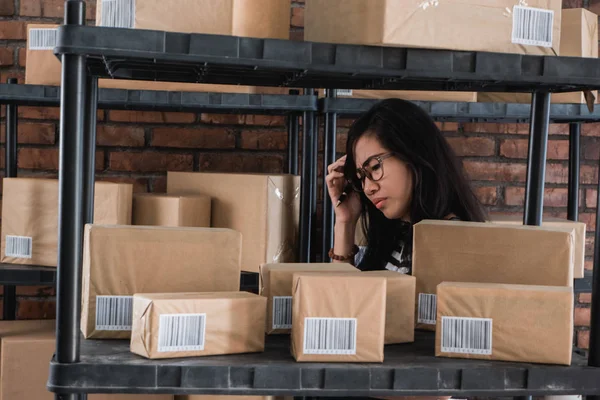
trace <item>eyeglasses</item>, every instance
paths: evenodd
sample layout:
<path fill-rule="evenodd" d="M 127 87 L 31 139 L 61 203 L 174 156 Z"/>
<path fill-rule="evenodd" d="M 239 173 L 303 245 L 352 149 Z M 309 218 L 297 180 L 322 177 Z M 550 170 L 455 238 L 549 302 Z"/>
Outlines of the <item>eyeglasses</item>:
<path fill-rule="evenodd" d="M 364 163 L 362 168 L 357 168 L 356 173 L 356 177 L 352 181 L 353 188 L 357 191 L 363 191 L 364 189 L 365 179 L 367 178 L 373 182 L 380 181 L 383 177 L 384 172 L 383 167 L 383 160 L 393 156 L 395 154 L 391 152 L 377 156 L 375 156 L 370 158 Z"/>

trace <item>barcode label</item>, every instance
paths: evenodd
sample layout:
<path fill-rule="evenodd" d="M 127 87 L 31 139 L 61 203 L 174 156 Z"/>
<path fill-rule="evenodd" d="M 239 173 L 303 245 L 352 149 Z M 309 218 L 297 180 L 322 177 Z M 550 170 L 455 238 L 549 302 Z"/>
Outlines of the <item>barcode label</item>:
<path fill-rule="evenodd" d="M 273 296 L 273 329 L 292 329 L 292 296 Z"/>
<path fill-rule="evenodd" d="M 352 89 L 337 89 L 336 92 L 337 96 L 352 96 L 353 92 Z"/>
<path fill-rule="evenodd" d="M 135 0 L 102 0 L 101 18 L 100 26 L 118 28 L 134 28 L 135 20 L 135 13 L 136 7 Z"/>
<path fill-rule="evenodd" d="M 552 47 L 553 33 L 554 11 L 550 10 L 527 7 L 519 6 L 514 6 L 513 11 L 512 43 L 546 47 Z"/>
<path fill-rule="evenodd" d="M 469 354 L 488 355 L 492 355 L 492 319 L 480 318 L 472 318 L 450 317 L 443 316 L 441 323 L 441 334 L 442 340 L 441 347 L 441 351 L 447 353 L 456 353 Z"/>
<path fill-rule="evenodd" d="M 6 257 L 25 258 L 32 259 L 32 237 L 18 236 L 8 235 L 6 236 L 5 255 Z"/>
<path fill-rule="evenodd" d="M 304 334 L 304 354 L 327 354 L 352 355 L 356 354 L 357 318 L 315 318 L 305 317 Z"/>
<path fill-rule="evenodd" d="M 57 37 L 57 28 L 33 28 L 29 30 L 28 46 L 30 50 L 52 50 L 56 47 Z"/>
<path fill-rule="evenodd" d="M 200 351 L 204 350 L 205 342 L 206 314 L 161 314 L 159 322 L 159 335 L 158 352 L 188 351 Z"/>
<path fill-rule="evenodd" d="M 435 325 L 437 316 L 437 299 L 435 294 L 428 294 L 420 293 L 418 300 L 418 323 L 424 324 Z"/>
<path fill-rule="evenodd" d="M 131 331 L 132 322 L 133 296 L 96 296 L 96 330 L 111 331 Z"/>

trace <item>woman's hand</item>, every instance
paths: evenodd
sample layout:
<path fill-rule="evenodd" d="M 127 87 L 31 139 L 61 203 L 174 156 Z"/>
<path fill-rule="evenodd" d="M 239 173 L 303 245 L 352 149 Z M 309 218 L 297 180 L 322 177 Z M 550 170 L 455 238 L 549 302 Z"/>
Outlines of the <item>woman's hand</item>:
<path fill-rule="evenodd" d="M 328 175 L 325 177 L 329 195 L 333 204 L 336 218 L 336 223 L 355 224 L 358 220 L 361 210 L 360 198 L 357 192 L 350 188 L 346 192 L 347 196 L 343 202 L 337 207 L 335 206 L 343 191 L 347 183 L 343 173 L 344 162 L 347 160 L 345 155 L 328 166 Z"/>

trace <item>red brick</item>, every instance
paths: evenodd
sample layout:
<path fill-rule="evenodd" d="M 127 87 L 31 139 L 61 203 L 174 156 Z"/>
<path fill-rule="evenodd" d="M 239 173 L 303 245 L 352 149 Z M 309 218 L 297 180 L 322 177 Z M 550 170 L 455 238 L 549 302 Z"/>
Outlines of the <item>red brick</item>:
<path fill-rule="evenodd" d="M 529 124 L 524 124 L 486 123 L 464 123 L 463 128 L 464 132 L 475 133 L 482 133 L 505 134 L 528 134 L 529 130 Z"/>
<path fill-rule="evenodd" d="M 593 262 L 590 260 L 584 262 L 584 269 L 590 271 L 594 270 L 593 269 Z"/>
<path fill-rule="evenodd" d="M 589 331 L 578 331 L 577 334 L 577 347 L 583 349 L 589 349 L 589 337 L 590 339 Z"/>
<path fill-rule="evenodd" d="M 583 155 L 584 158 L 588 160 L 598 160 L 600 155 L 600 142 L 586 140 L 582 146 L 584 150 Z"/>
<path fill-rule="evenodd" d="M 147 178 L 122 177 L 118 176 L 96 176 L 96 181 L 101 181 L 119 183 L 129 183 L 133 185 L 133 193 L 143 193 L 148 191 L 149 179 Z"/>
<path fill-rule="evenodd" d="M 279 116 L 257 115 L 245 115 L 223 114 L 201 114 L 201 122 L 212 124 L 237 125 L 250 125 L 273 126 L 286 126 L 286 118 Z"/>
<path fill-rule="evenodd" d="M 485 205 L 496 205 L 498 200 L 497 191 L 497 187 L 491 187 L 483 186 L 474 188 L 475 193 L 481 203 Z"/>
<path fill-rule="evenodd" d="M 262 150 L 283 150 L 287 149 L 287 145 L 288 135 L 286 131 L 260 130 L 256 131 L 243 131 L 241 134 L 241 148 L 245 149 Z"/>
<path fill-rule="evenodd" d="M 436 122 L 436 125 L 440 131 L 445 132 L 458 132 L 460 128 L 460 124 L 455 122 Z"/>
<path fill-rule="evenodd" d="M 143 127 L 125 126 L 103 125 L 99 125 L 97 128 L 97 144 L 103 146 L 122 146 L 131 147 L 144 146 L 145 140 L 145 133 Z"/>
<path fill-rule="evenodd" d="M 160 176 L 152 179 L 152 192 L 155 193 L 164 193 L 166 192 L 167 182 L 166 176 Z"/>
<path fill-rule="evenodd" d="M 516 140 L 511 139 L 509 140 L 502 140 L 500 144 L 500 155 L 507 158 L 515 158 L 526 159 L 528 155 L 528 149 L 529 145 L 528 140 L 524 140 L 520 139 Z M 547 159 L 552 160 L 568 160 L 569 156 L 569 145 L 567 140 L 548 140 Z"/>
<path fill-rule="evenodd" d="M 579 216 L 579 221 L 585 223 L 586 225 L 586 231 L 591 232 L 595 231 L 596 221 L 596 217 L 595 213 L 580 213 Z"/>
<path fill-rule="evenodd" d="M 589 5 L 588 9 L 593 12 L 600 15 L 600 0 L 589 0 Z"/>
<path fill-rule="evenodd" d="M 26 29 L 27 21 L 18 21 L 4 20 L 0 22 L 0 40 L 26 40 Z"/>
<path fill-rule="evenodd" d="M 446 139 L 450 145 L 458 156 L 492 156 L 495 152 L 495 141 L 489 138 L 473 137 L 450 137 Z"/>
<path fill-rule="evenodd" d="M 304 32 L 301 30 L 291 30 L 289 36 L 289 40 L 294 41 L 304 41 Z"/>
<path fill-rule="evenodd" d="M 151 145 L 159 147 L 190 148 L 211 149 L 223 149 L 235 147 L 235 137 L 231 129 L 217 128 L 209 128 L 190 129 L 178 128 L 155 128 L 152 132 L 152 136 Z"/>
<path fill-rule="evenodd" d="M 60 107 L 30 107 L 24 106 L 18 108 L 18 112 L 19 118 L 26 119 L 60 120 Z"/>
<path fill-rule="evenodd" d="M 296 27 L 304 27 L 304 8 L 298 7 L 292 7 L 291 18 L 291 26 Z"/>
<path fill-rule="evenodd" d="M 553 163 L 555 164 L 547 164 L 546 171 L 545 182 L 548 183 L 566 184 L 568 181 L 568 170 L 566 165 Z"/>
<path fill-rule="evenodd" d="M 12 48 L 6 47 L 4 48 L 0 48 L 0 67 L 10 66 L 14 64 L 14 49 Z"/>
<path fill-rule="evenodd" d="M 563 0 L 562 3 L 562 7 L 563 9 L 574 8 L 583 8 L 583 0 Z"/>
<path fill-rule="evenodd" d="M 25 82 L 25 75 L 24 71 L 13 71 L 15 70 L 10 71 L 0 72 L 0 82 L 5 83 L 10 79 L 12 78 L 17 79 L 17 83 L 22 84 L 26 83 Z M 1 20 L 0 23 L 2 22 Z"/>
<path fill-rule="evenodd" d="M 13 0 L 4 0 L 0 1 L 0 15 L 3 16 L 10 16 L 14 15 L 15 9 Z"/>
<path fill-rule="evenodd" d="M 589 327 L 590 325 L 590 308 L 576 307 L 574 311 L 574 325 L 576 326 L 580 326 Z"/>
<path fill-rule="evenodd" d="M 568 190 L 565 188 L 546 188 L 544 191 L 544 206 L 551 207 L 566 207 L 568 200 Z M 524 206 L 525 188 L 521 187 L 507 187 L 505 191 L 505 204 L 511 206 Z"/>
<path fill-rule="evenodd" d="M 193 156 L 190 154 L 175 154 L 152 152 L 114 152 L 110 154 L 109 169 L 116 171 L 151 172 L 182 171 L 193 171 Z"/>
<path fill-rule="evenodd" d="M 526 165 L 524 164 L 501 163 L 491 162 L 468 161 L 464 161 L 464 166 L 466 171 L 472 180 L 494 181 L 515 182 L 524 182 L 526 175 Z"/>
<path fill-rule="evenodd" d="M 16 292 L 17 296 L 41 297 L 46 297 L 55 296 L 55 291 L 54 287 L 42 286 L 16 286 Z"/>
<path fill-rule="evenodd" d="M 548 131 L 549 135 L 569 135 L 569 124 L 551 124 L 549 127 Z"/>
<path fill-rule="evenodd" d="M 596 208 L 597 204 L 597 190 L 595 189 L 586 189 L 585 192 L 585 200 L 586 208 Z"/>
<path fill-rule="evenodd" d="M 17 140 L 19 144 L 54 144 L 56 136 L 55 131 L 55 125 L 51 123 L 20 123 L 18 126 L 18 138 Z M 6 135 L 5 124 L 0 129 L 0 143 L 5 143 Z"/>
<path fill-rule="evenodd" d="M 598 170 L 596 166 L 584 165 L 580 167 L 580 183 L 583 184 L 597 184 L 598 182 Z"/>
<path fill-rule="evenodd" d="M 54 300 L 43 300 L 23 299 L 19 299 L 17 303 L 17 319 L 21 320 L 26 319 L 54 319 L 56 316 L 56 304 Z"/>
<path fill-rule="evenodd" d="M 279 155 L 263 155 L 238 153 L 234 154 L 224 154 L 210 153 L 199 155 L 199 171 L 230 172 L 266 173 L 281 173 L 283 169 L 283 164 L 284 158 Z"/>
<path fill-rule="evenodd" d="M 593 257 L 594 249 L 594 237 L 589 235 L 586 237 L 585 244 L 585 253 L 586 257 Z"/>
<path fill-rule="evenodd" d="M 18 150 L 18 164 L 19 168 L 30 169 L 48 170 L 57 171 L 59 163 L 59 148 L 22 148 Z M 96 170 L 102 170 L 104 165 L 104 154 L 101 150 L 96 153 Z"/>
<path fill-rule="evenodd" d="M 27 53 L 26 48 L 19 48 L 18 51 L 18 65 L 21 67 L 25 67 L 26 65 L 26 55 Z"/>
<path fill-rule="evenodd" d="M 195 114 L 191 113 L 160 112 L 140 111 L 133 111 L 113 110 L 109 112 L 109 120 L 118 122 L 145 123 L 191 123 L 195 121 Z"/>
<path fill-rule="evenodd" d="M 600 135 L 600 123 L 589 123 L 587 124 L 582 124 L 581 133 L 584 136 L 599 137 Z"/>
<path fill-rule="evenodd" d="M 591 302 L 592 297 L 591 293 L 581 293 L 583 294 L 579 294 L 579 303 L 586 304 L 590 304 Z"/>
<path fill-rule="evenodd" d="M 37 17 L 56 18 L 64 18 L 64 0 L 22 0 L 20 7 L 20 15 L 23 16 Z M 91 20 L 95 19 L 95 1 L 86 0 L 86 19 Z"/>

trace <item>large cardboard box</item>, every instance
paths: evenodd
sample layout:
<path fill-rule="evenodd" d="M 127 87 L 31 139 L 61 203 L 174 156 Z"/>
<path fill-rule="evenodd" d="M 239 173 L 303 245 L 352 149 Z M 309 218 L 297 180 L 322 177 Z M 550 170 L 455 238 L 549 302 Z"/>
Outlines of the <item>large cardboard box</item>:
<path fill-rule="evenodd" d="M 209 196 L 199 195 L 176 195 L 145 193 L 141 193 L 133 195 L 133 225 L 161 226 L 202 227 L 210 227 L 211 205 L 211 200 Z"/>
<path fill-rule="evenodd" d="M 41 400 L 54 400 L 54 394 L 48 391 L 46 387 L 49 370 L 49 363 L 55 351 L 55 320 L 30 320 L 28 321 L 0 321 L 0 400 L 30 399 Z M 91 394 L 87 396 L 91 400 L 173 400 L 173 395 L 139 395 Z"/>
<path fill-rule="evenodd" d="M 278 264 L 264 264 L 259 267 L 259 294 L 267 298 L 267 307 L 266 330 L 266 334 L 287 334 L 291 332 L 292 322 L 292 286 L 294 273 L 303 272 L 361 272 L 351 264 L 341 263 L 280 263 Z"/>
<path fill-rule="evenodd" d="M 557 227 L 511 226 L 498 224 L 454 221 L 425 220 L 414 225 L 413 246 L 413 275 L 417 280 L 416 294 L 417 298 L 417 328 L 433 330 L 436 324 L 436 286 L 444 281 L 455 282 L 495 283 L 556 286 L 571 286 L 573 282 L 574 248 L 574 230 Z"/>
<path fill-rule="evenodd" d="M 560 52 L 561 56 L 592 58 L 598 58 L 598 15 L 587 10 L 579 8 L 580 9 L 566 9 L 562 11 L 562 22 L 560 48 Z M 521 93 L 482 92 L 477 94 L 477 101 L 484 102 L 525 103 L 531 103 L 531 94 Z M 551 103 L 565 103 L 584 104 L 587 102 L 583 92 L 553 93 L 551 99 Z M 595 96 L 597 101 L 597 91 L 590 92 Z"/>
<path fill-rule="evenodd" d="M 572 221 L 560 218 L 544 216 L 542 226 L 550 228 L 556 227 L 568 229 L 570 228 L 574 230 L 574 265 L 573 278 L 576 279 L 584 278 L 586 233 L 586 224 L 582 222 Z M 514 225 L 523 225 L 523 216 L 505 215 L 497 214 L 491 216 L 490 222 L 494 223 Z"/>
<path fill-rule="evenodd" d="M 258 272 L 259 266 L 266 263 L 296 262 L 299 210 L 300 177 L 291 175 L 198 173 L 167 172 L 167 194 L 203 194 L 212 197 L 211 222 L 213 227 L 231 228 L 242 233 L 243 246 L 242 261 L 242 270 L 250 272 Z"/>
<path fill-rule="evenodd" d="M 306 0 L 304 37 L 306 41 L 444 49 L 542 55 L 559 55 L 562 0 L 537 0 L 527 1 L 528 8 L 524 9 L 518 0 L 467 0 L 459 1 L 383 0 Z M 539 29 L 523 29 L 532 24 Z"/>
<path fill-rule="evenodd" d="M 291 338 L 291 352 L 297 362 L 384 362 L 384 349 L 387 278 L 380 276 L 366 275 L 362 273 L 326 272 L 307 272 L 293 274 L 293 318 Z"/>
<path fill-rule="evenodd" d="M 1 243 L 1 262 L 17 264 L 38 265 L 56 267 L 57 263 L 58 233 L 58 195 L 59 191 L 58 180 L 52 179 L 18 178 L 4 178 L 3 185 Z M 131 224 L 131 213 L 133 185 L 129 184 L 104 182 L 96 182 L 95 186 L 94 207 L 94 222 L 101 224 Z"/>
<path fill-rule="evenodd" d="M 415 293 L 416 285 L 416 277 L 403 274 L 393 271 L 367 271 L 363 274 L 386 277 L 387 281 L 386 310 L 385 337 L 385 344 L 394 344 L 414 342 Z"/>
<path fill-rule="evenodd" d="M 178 293 L 135 294 L 133 304 L 133 320 L 131 342 L 131 352 L 152 359 L 188 357 L 259 352 L 264 351 L 265 333 L 266 298 L 247 292 L 224 292 L 222 293 Z"/>
<path fill-rule="evenodd" d="M 130 338 L 133 295 L 139 293 L 219 292 L 238 291 L 240 286 L 241 234 L 230 229 L 130 226 L 87 225 L 85 230 L 83 267 L 81 328 L 85 338 L 108 338 L 123 339 Z"/>
<path fill-rule="evenodd" d="M 436 340 L 436 356 L 449 357 L 570 365 L 572 353 L 573 327 L 573 288 L 563 287 L 444 282 L 437 287 L 438 302 Z"/>
<path fill-rule="evenodd" d="M 477 102 L 477 92 L 456 92 L 434 91 L 429 91 L 389 90 L 353 90 L 337 90 L 336 93 L 339 98 L 377 99 L 397 98 L 409 101 L 451 102 Z"/>

